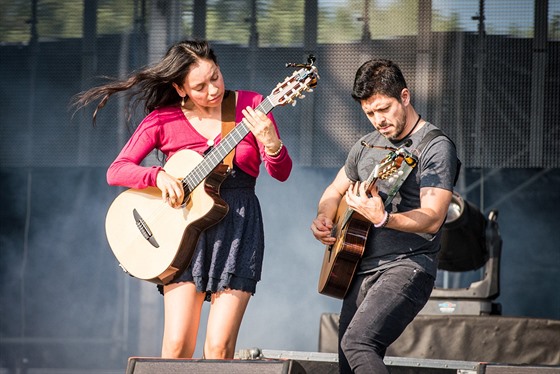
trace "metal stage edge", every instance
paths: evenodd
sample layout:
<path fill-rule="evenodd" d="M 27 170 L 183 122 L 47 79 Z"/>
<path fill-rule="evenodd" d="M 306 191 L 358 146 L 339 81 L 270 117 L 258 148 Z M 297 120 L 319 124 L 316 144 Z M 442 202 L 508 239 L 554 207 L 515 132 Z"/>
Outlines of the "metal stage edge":
<path fill-rule="evenodd" d="M 466 374 L 473 374 L 480 373 L 480 369 L 481 363 L 477 362 L 433 359 L 421 359 L 398 357 L 393 357 L 385 356 L 384 361 L 387 366 L 412 367 L 417 368 L 452 369 L 458 369 L 457 373 Z M 338 362 L 338 355 L 334 353 L 311 352 L 291 351 L 269 350 L 262 351 L 262 358 L 301 360 L 307 361 Z"/>

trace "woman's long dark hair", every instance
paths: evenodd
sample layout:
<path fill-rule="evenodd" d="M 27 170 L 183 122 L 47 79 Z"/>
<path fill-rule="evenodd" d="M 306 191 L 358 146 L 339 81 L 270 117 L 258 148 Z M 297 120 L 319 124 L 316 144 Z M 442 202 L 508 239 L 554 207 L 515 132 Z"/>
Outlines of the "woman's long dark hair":
<path fill-rule="evenodd" d="M 195 41 L 185 40 L 172 45 L 164 56 L 158 63 L 141 69 L 133 73 L 126 80 L 114 80 L 109 83 L 89 89 L 76 95 L 73 100 L 73 106 L 78 110 L 94 102 L 99 101 L 93 115 L 94 124 L 98 111 L 104 107 L 111 96 L 117 93 L 127 91 L 127 97 L 129 104 L 127 108 L 134 108 L 144 101 L 144 113 L 148 113 L 159 107 L 178 104 L 181 99 L 172 85 L 173 82 L 181 86 L 192 65 L 201 59 L 210 60 L 217 64 L 217 59 L 213 51 L 206 41 Z M 127 109 L 127 119 L 130 120 L 131 112 Z"/>

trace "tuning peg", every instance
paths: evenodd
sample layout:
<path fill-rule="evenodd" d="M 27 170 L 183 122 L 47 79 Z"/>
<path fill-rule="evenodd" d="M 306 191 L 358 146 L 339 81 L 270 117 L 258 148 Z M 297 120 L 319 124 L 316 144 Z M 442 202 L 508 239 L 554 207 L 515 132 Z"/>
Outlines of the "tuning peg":
<path fill-rule="evenodd" d="M 295 106 L 297 102 L 297 100 L 292 100 L 294 101 L 290 104 L 293 106 Z"/>
<path fill-rule="evenodd" d="M 316 57 L 313 54 L 309 54 L 307 59 L 307 63 L 311 65 L 316 61 Z"/>

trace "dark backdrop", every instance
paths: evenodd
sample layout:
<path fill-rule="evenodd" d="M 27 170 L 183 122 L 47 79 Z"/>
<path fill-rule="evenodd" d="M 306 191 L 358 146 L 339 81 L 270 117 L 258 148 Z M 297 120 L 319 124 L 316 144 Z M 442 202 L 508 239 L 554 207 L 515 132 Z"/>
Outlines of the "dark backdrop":
<path fill-rule="evenodd" d="M 40 43 L 35 57 L 27 46 L 0 46 L 0 255 L 0 366 L 18 366 L 25 360 L 31 367 L 123 368 L 125 357 L 144 353 L 157 355 L 161 327 L 160 300 L 153 289 L 148 290 L 156 306 L 149 318 L 155 326 L 153 336 L 140 336 L 146 321 L 139 322 L 145 299 L 138 281 L 129 279 L 118 268 L 104 237 L 104 215 L 118 189 L 106 186 L 105 171 L 129 133 L 122 123 L 118 99 L 106 107 L 94 129 L 88 118 L 90 111 L 72 118 L 68 106 L 71 96 L 81 89 L 80 40 Z M 310 237 L 309 228 L 321 192 L 334 176 L 348 149 L 360 134 L 370 129 L 349 95 L 353 72 L 366 57 L 379 54 L 392 59 L 394 47 L 406 51 L 399 60 L 413 88 L 416 81 L 413 40 L 403 39 L 373 43 L 370 50 L 360 45 L 321 46 L 316 53 L 321 78 L 318 88 L 294 107 L 274 109 L 282 136 L 296 163 L 292 177 L 284 185 L 264 176 L 257 185 L 266 221 L 267 251 L 263 280 L 250 306 L 239 338 L 239 348 L 257 345 L 265 348 L 316 351 L 320 313 L 338 312 L 339 301 L 316 294 L 316 285 L 323 248 Z M 486 213 L 496 208 L 503 242 L 501 302 L 504 316 L 560 319 L 560 293 L 556 290 L 560 273 L 559 195 L 560 177 L 558 166 L 558 104 L 559 100 L 557 43 L 551 43 L 547 91 L 545 152 L 540 168 L 530 168 L 526 140 L 531 131 L 518 110 L 526 110 L 530 97 L 521 82 L 529 77 L 526 69 L 502 70 L 498 64 L 486 74 L 507 87 L 489 89 L 485 96 L 499 99 L 485 102 L 484 146 L 480 155 L 470 115 L 474 109 L 472 58 L 466 57 L 461 63 L 465 70 L 460 92 L 452 83 L 452 73 L 457 66 L 446 66 L 435 79 L 445 86 L 431 96 L 426 115 L 460 142 L 464 165 L 459 190 Z M 266 94 L 291 71 L 284 69 L 285 62 L 302 62 L 306 54 L 299 48 L 259 48 L 250 76 L 245 46 L 216 45 L 229 88 L 251 88 Z M 112 76 L 120 73 L 121 37 L 108 36 L 99 39 L 98 71 Z M 530 47 L 520 40 L 496 38 L 495 57 L 505 62 L 514 52 L 525 51 L 519 61 L 530 66 Z M 144 350 L 138 346 L 152 340 L 156 348 Z M 474 48 L 466 35 L 465 51 Z M 456 102 L 462 103 L 458 122 Z M 505 90 L 512 94 L 498 98 Z"/>

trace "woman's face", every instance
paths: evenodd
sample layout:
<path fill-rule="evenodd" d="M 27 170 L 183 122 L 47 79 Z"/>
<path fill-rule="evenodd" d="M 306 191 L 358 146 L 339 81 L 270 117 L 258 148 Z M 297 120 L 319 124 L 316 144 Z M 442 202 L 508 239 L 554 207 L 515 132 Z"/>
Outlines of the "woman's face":
<path fill-rule="evenodd" d="M 195 106 L 208 107 L 215 107 L 221 105 L 225 89 L 223 78 L 219 66 L 210 60 L 198 60 L 191 68 L 189 72 L 186 76 L 182 86 L 179 86 L 174 83 L 173 85 L 180 96 L 186 96 Z"/>

